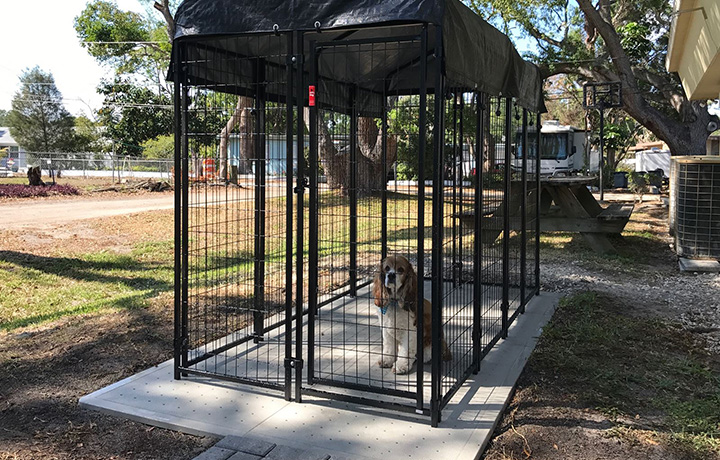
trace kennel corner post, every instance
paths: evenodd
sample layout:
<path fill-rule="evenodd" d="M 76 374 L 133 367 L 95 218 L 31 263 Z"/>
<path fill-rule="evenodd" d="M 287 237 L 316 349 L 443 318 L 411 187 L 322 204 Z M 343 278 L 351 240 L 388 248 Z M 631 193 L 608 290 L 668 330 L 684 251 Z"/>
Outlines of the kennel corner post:
<path fill-rule="evenodd" d="M 528 171 L 527 166 L 528 148 L 528 133 L 527 128 L 528 116 L 527 109 L 523 108 L 522 119 L 521 146 L 522 155 L 521 164 L 522 195 L 520 216 L 521 222 L 520 226 L 521 230 L 521 246 L 520 253 L 521 257 L 520 270 L 520 303 L 519 310 L 521 314 L 525 314 L 525 306 L 527 302 L 526 295 L 527 254 L 527 210 L 528 184 L 527 175 Z"/>
<path fill-rule="evenodd" d="M 266 165 L 265 152 L 266 148 L 265 121 L 266 96 L 265 91 L 265 60 L 257 57 L 253 71 L 255 95 L 255 153 L 254 222 L 255 226 L 254 247 L 254 298 L 253 321 L 254 325 L 253 334 L 255 343 L 263 342 L 265 313 L 265 224 L 266 214 L 265 210 L 266 202 L 265 198 L 266 186 Z"/>
<path fill-rule="evenodd" d="M 417 305 L 424 306 L 425 262 L 424 258 L 425 250 L 424 240 L 425 236 L 425 165 L 426 147 L 425 136 L 427 120 L 426 110 L 427 106 L 427 25 L 423 25 L 420 37 L 420 67 L 418 128 L 418 199 L 417 234 L 417 285 L 421 287 L 417 291 Z M 424 355 L 424 315 L 420 314 L 417 318 L 417 362 L 418 370 L 422 367 L 425 360 Z M 416 411 L 424 414 L 424 372 L 417 371 L 416 376 Z M 386 187 L 383 189 L 383 250 L 386 251 L 387 231 Z M 383 155 L 385 155 L 385 146 L 383 146 Z M 386 164 L 385 157 L 382 164 Z M 384 172 L 386 178 L 388 173 Z"/>
<path fill-rule="evenodd" d="M 188 292 L 183 289 L 187 279 L 187 249 L 186 241 L 183 237 L 185 227 L 185 221 L 186 212 L 183 199 L 188 180 L 188 171 L 183 160 L 183 152 L 187 151 L 184 147 L 185 132 L 183 130 L 184 109 L 182 97 L 183 90 L 182 86 L 184 65 L 182 61 L 181 44 L 176 41 L 173 50 L 173 93 L 174 115 L 173 123 L 174 133 L 174 239 L 174 336 L 173 344 L 174 352 L 174 379 L 180 379 L 182 375 L 180 368 L 185 366 L 188 360 L 187 351 L 187 297 L 182 294 Z"/>
<path fill-rule="evenodd" d="M 434 109 L 435 121 L 433 137 L 433 181 L 432 210 L 433 214 L 432 243 L 432 315 L 432 347 L 434 351 L 431 364 L 431 425 L 436 428 L 441 420 L 441 337 L 443 294 L 443 283 L 444 279 L 442 257 L 444 200 L 443 195 L 444 176 L 443 172 L 444 116 L 445 109 L 444 102 L 445 83 L 443 69 L 443 54 L 442 31 L 438 26 L 435 31 L 434 56 Z"/>

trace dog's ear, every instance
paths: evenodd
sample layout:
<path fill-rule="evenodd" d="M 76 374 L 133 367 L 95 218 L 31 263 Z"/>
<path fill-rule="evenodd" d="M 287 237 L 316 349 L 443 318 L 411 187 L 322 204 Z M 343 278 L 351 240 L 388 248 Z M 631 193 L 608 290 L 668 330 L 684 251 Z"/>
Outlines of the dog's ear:
<path fill-rule="evenodd" d="M 374 277 L 373 286 L 373 294 L 375 305 L 379 307 L 383 307 L 388 302 L 384 295 L 384 291 L 382 278 L 382 274 L 379 270 Z"/>
<path fill-rule="evenodd" d="M 410 310 L 415 315 L 417 310 L 416 306 L 417 302 L 417 276 L 411 264 L 408 263 L 405 267 L 406 271 L 404 289 L 402 296 L 405 300 L 404 305 L 406 310 Z"/>

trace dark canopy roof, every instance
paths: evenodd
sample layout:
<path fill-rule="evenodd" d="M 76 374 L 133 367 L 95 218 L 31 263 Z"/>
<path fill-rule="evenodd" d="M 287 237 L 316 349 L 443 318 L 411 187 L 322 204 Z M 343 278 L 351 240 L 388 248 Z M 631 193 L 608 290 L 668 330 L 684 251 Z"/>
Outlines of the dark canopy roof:
<path fill-rule="evenodd" d="M 508 38 L 457 0 L 185 0 L 177 10 L 175 39 L 189 39 L 187 59 L 208 63 L 208 54 L 226 51 L 246 57 L 286 52 L 259 41 L 240 43 L 227 38 L 238 34 L 265 33 L 302 30 L 322 41 L 344 38 L 348 29 L 357 29 L 350 38 L 382 38 L 397 32 L 397 26 L 425 24 L 436 25 L 442 32 L 445 75 L 452 84 L 482 91 L 491 94 L 515 97 L 521 106 L 536 112 L 543 112 L 542 80 L 537 67 L 521 58 Z M 196 69 L 187 76 L 192 84 L 223 84 L 231 92 L 244 93 L 242 84 L 234 88 L 227 76 L 229 72 L 226 64 L 224 69 Z M 416 68 L 406 64 L 408 75 L 393 90 L 410 92 L 417 87 Z M 387 63 L 388 73 L 401 67 L 400 59 L 408 64 L 418 59 L 417 47 L 414 52 L 399 52 L 395 60 Z M 203 45 L 194 46 L 192 38 L 202 39 Z M 434 43 L 434 29 L 428 46 L 431 51 Z M 320 24 L 321 35 L 316 32 L 316 22 Z M 432 75 L 427 83 L 433 86 Z M 278 59 L 277 66 L 283 65 L 282 61 Z M 334 74 L 335 79 L 343 77 Z M 372 92 L 374 88 L 364 88 Z"/>

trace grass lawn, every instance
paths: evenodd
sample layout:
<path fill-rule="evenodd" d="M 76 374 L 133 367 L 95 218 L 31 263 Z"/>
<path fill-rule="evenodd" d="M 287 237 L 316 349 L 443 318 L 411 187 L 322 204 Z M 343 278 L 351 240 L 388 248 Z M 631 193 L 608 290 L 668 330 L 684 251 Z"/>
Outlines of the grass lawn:
<path fill-rule="evenodd" d="M 0 272 L 3 276 L 3 282 L 0 287 L 0 329 L 10 329 L 35 324 L 65 316 L 92 312 L 103 309 L 137 308 L 146 306 L 148 301 L 163 292 L 172 290 L 173 276 L 173 241 L 137 243 L 129 254 L 104 251 L 68 256 L 46 256 L 10 250 L 0 251 Z"/>
<path fill-rule="evenodd" d="M 720 366 L 700 348 L 692 334 L 672 325 L 654 318 L 647 319 L 628 316 L 614 298 L 590 290 L 563 299 L 551 322 L 544 330 L 537 347 L 529 361 L 527 371 L 536 385 L 542 383 L 585 407 L 595 408 L 615 421 L 615 426 L 607 431 L 607 435 L 627 440 L 650 439 L 681 451 L 683 458 L 706 458 L 720 454 Z"/>

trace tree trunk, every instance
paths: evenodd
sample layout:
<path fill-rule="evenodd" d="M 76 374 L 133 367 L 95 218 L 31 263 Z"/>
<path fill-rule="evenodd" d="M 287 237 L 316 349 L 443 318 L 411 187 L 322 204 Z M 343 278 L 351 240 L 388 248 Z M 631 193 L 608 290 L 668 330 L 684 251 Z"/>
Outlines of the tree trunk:
<path fill-rule="evenodd" d="M 483 149 L 484 153 L 483 158 L 483 163 L 482 172 L 489 172 L 495 169 L 496 159 L 496 143 L 490 129 L 490 117 L 486 115 L 483 128 L 484 134 Z"/>
<path fill-rule="evenodd" d="M 236 126 L 240 124 L 240 156 L 238 170 L 239 174 L 246 174 L 250 171 L 248 159 L 254 157 L 253 117 L 250 110 L 253 103 L 252 99 L 248 97 L 239 96 L 233 113 L 220 133 L 220 141 L 218 161 L 218 177 L 222 180 L 227 179 L 228 155 L 228 144 L 230 135 Z"/>
<path fill-rule="evenodd" d="M 397 158 L 397 137 L 390 134 L 386 135 L 385 168 L 382 162 L 382 148 L 383 128 L 377 126 L 376 120 L 370 117 L 358 117 L 358 148 L 360 155 L 357 155 L 358 167 L 356 178 L 357 193 L 361 196 L 366 196 L 382 190 L 387 180 L 385 172 L 389 170 Z"/>
<path fill-rule="evenodd" d="M 27 175 L 30 186 L 44 186 L 46 185 L 41 178 L 41 170 L 40 166 L 37 166 L 28 168 Z"/>

